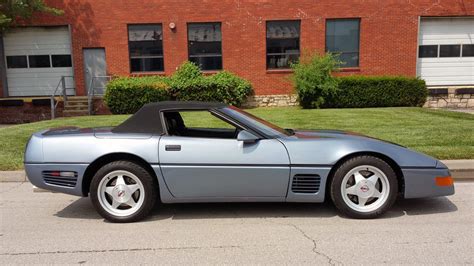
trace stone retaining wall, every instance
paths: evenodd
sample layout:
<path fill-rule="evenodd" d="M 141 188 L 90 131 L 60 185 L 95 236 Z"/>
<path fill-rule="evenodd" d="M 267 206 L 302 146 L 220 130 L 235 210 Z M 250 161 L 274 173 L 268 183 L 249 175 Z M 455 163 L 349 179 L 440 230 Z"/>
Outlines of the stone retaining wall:
<path fill-rule="evenodd" d="M 271 107 L 292 106 L 296 106 L 298 105 L 297 96 L 293 94 L 281 94 L 279 95 L 259 95 L 249 96 L 247 99 L 246 103 L 243 104 L 243 107 L 251 108 L 256 107 Z"/>
<path fill-rule="evenodd" d="M 447 94 L 443 94 L 428 96 L 427 100 L 423 107 L 432 108 L 451 108 L 458 109 L 456 108 L 465 109 L 474 109 L 474 94 L 461 94 L 449 93 Z"/>

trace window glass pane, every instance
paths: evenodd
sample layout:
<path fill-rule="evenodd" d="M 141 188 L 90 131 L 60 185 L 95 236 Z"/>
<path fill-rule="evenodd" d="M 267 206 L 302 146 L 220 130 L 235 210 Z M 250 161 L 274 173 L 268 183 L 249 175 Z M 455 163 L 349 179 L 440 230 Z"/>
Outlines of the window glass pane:
<path fill-rule="evenodd" d="M 438 57 L 438 45 L 420 45 L 419 48 L 419 58 L 433 58 Z"/>
<path fill-rule="evenodd" d="M 7 68 L 27 68 L 27 57 L 25 56 L 8 56 L 6 57 L 7 61 Z"/>
<path fill-rule="evenodd" d="M 48 55 L 31 55 L 33 56 L 29 56 L 28 61 L 29 59 L 29 67 L 32 68 L 49 68 L 50 66 L 50 56 Z"/>
<path fill-rule="evenodd" d="M 163 50 L 162 41 L 142 41 L 140 42 L 131 42 L 129 43 L 130 55 L 131 57 L 138 56 L 149 56 L 147 55 L 156 56 L 162 56 L 163 54 Z"/>
<path fill-rule="evenodd" d="M 131 71 L 134 72 L 138 72 L 163 71 L 164 69 L 163 58 L 132 58 L 131 61 Z"/>
<path fill-rule="evenodd" d="M 337 53 L 341 53 L 340 58 L 345 64 L 342 66 L 346 67 L 350 66 L 353 67 L 357 67 L 359 64 L 358 59 L 359 55 L 359 41 L 360 35 L 359 24 L 359 19 L 341 19 L 339 20 L 327 20 L 326 27 L 326 48 L 327 52 Z"/>
<path fill-rule="evenodd" d="M 299 38 L 300 36 L 300 25 L 299 21 L 268 21 L 267 24 L 267 38 L 270 39 L 284 39 Z"/>
<path fill-rule="evenodd" d="M 72 55 L 51 55 L 52 65 L 54 67 L 72 67 L 71 56 Z"/>
<path fill-rule="evenodd" d="M 299 54 L 299 39 L 297 38 L 292 38 L 290 39 L 267 39 L 267 52 L 268 54 L 277 53 L 288 53 Z"/>
<path fill-rule="evenodd" d="M 296 63 L 297 62 L 299 58 L 299 54 L 285 54 L 281 55 L 267 55 L 267 67 L 270 69 L 286 68 L 290 68 L 290 64 L 292 63 Z"/>
<path fill-rule="evenodd" d="M 189 44 L 189 51 L 190 55 L 201 55 L 212 54 L 221 55 L 221 42 L 198 42 L 190 41 Z"/>
<path fill-rule="evenodd" d="M 222 56 L 190 56 L 189 61 L 194 63 L 199 66 L 202 70 L 218 70 L 222 69 Z"/>
<path fill-rule="evenodd" d="M 462 47 L 462 56 L 465 57 L 473 57 L 474 55 L 474 44 L 464 44 Z"/>
<path fill-rule="evenodd" d="M 266 25 L 266 41 L 267 63 L 267 69 L 290 68 L 290 63 L 298 61 L 300 52 L 300 21 L 268 21 Z"/>
<path fill-rule="evenodd" d="M 195 63 L 203 70 L 217 70 L 222 69 L 222 42 L 221 23 L 190 23 L 188 26 L 188 42 L 189 60 Z"/>
<path fill-rule="evenodd" d="M 440 45 L 440 49 L 439 56 L 442 57 L 460 57 L 460 45 Z"/>
<path fill-rule="evenodd" d="M 342 67 L 357 67 L 359 64 L 359 53 L 342 53 L 335 55 L 337 56 L 339 60 L 343 62 Z"/>
<path fill-rule="evenodd" d="M 159 24 L 155 24 L 153 25 L 129 25 L 128 29 L 129 35 L 129 41 L 133 42 L 138 41 L 153 41 L 162 40 L 162 26 Z"/>
<path fill-rule="evenodd" d="M 129 25 L 128 31 L 130 58 L 131 72 L 164 71 L 163 56 L 162 27 L 160 24 L 154 24 L 152 25 Z"/>
<path fill-rule="evenodd" d="M 188 25 L 188 39 L 191 43 L 191 41 L 198 42 L 221 42 L 222 38 L 221 33 L 221 27 L 220 23 L 191 23 L 189 24 Z"/>

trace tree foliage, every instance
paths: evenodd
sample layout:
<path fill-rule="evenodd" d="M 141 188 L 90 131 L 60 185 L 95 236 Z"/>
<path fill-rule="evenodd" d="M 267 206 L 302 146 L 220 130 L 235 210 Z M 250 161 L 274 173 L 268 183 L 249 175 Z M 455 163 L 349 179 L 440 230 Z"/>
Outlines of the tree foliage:
<path fill-rule="evenodd" d="M 61 15 L 64 13 L 62 10 L 52 7 L 48 6 L 43 0 L 0 0 L 0 32 L 4 32 L 8 29 L 17 25 L 19 20 L 26 20 L 31 18 L 35 12 L 46 13 L 56 15 Z"/>

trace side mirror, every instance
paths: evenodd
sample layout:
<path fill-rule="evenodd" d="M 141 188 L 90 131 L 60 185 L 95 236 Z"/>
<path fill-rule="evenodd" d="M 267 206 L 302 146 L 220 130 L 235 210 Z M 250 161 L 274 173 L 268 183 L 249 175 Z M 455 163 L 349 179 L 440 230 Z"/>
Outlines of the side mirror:
<path fill-rule="evenodd" d="M 253 134 L 245 130 L 241 130 L 243 131 L 240 131 L 237 137 L 238 142 L 239 141 L 243 141 L 244 144 L 252 143 L 256 143 L 255 142 L 260 139 L 259 138 Z"/>

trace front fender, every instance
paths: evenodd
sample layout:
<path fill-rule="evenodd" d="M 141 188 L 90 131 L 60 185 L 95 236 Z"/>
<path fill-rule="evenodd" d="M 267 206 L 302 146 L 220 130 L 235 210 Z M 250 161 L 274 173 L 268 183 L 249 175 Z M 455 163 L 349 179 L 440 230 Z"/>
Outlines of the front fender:
<path fill-rule="evenodd" d="M 435 168 L 437 164 L 437 160 L 429 156 L 416 152 L 404 147 L 381 141 L 361 137 L 356 139 L 355 137 L 346 139 L 328 138 L 300 139 L 283 139 L 282 141 L 289 153 L 291 164 L 296 165 L 335 165 L 340 159 L 352 154 L 358 153 L 369 152 L 382 154 L 390 158 L 402 168 L 419 167 L 431 167 Z"/>

